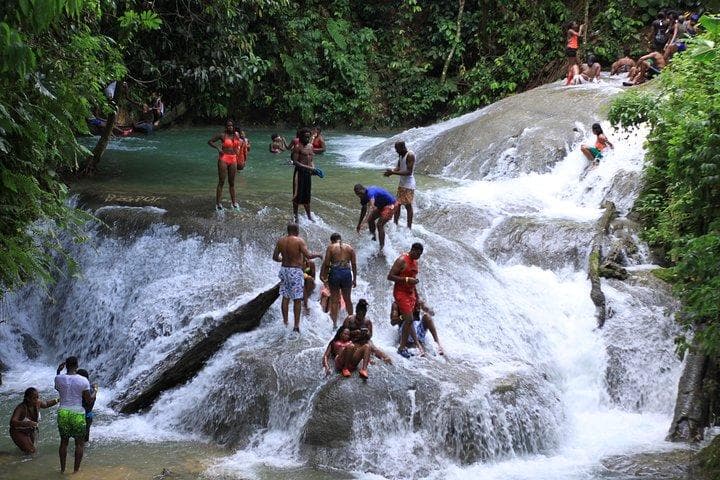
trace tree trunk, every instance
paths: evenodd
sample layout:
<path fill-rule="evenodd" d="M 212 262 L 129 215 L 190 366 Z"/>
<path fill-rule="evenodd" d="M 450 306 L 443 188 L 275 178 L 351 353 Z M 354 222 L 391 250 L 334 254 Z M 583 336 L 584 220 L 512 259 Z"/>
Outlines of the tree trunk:
<path fill-rule="evenodd" d="M 94 174 L 97 170 L 97 166 L 106 148 L 115 126 L 116 116 L 117 116 L 115 110 L 108 116 L 105 128 L 98 142 L 92 152 L 92 155 L 87 160 L 82 173 L 89 176 Z"/>
<path fill-rule="evenodd" d="M 457 20 L 456 27 L 456 31 L 454 39 L 450 50 L 444 64 L 442 72 L 440 81 L 441 85 L 445 83 L 447 74 L 451 60 L 454 55 L 457 46 L 460 42 L 461 38 L 461 23 L 464 11 L 465 0 L 459 0 L 459 7 Z"/>

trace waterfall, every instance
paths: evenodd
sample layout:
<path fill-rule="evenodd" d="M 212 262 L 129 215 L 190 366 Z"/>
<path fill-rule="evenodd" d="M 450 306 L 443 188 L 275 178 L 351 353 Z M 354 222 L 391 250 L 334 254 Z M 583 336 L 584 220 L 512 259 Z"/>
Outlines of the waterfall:
<path fill-rule="evenodd" d="M 369 382 L 324 375 L 319 362 L 331 333 L 330 322 L 314 300 L 302 322 L 303 334 L 295 337 L 283 327 L 278 306 L 272 307 L 257 330 L 232 336 L 190 383 L 164 393 L 147 413 L 118 417 L 106 404 L 196 332 L 202 318 L 224 314 L 276 282 L 277 266 L 269 256 L 286 218 L 271 199 L 265 208 L 243 213 L 220 226 L 163 209 L 110 206 L 94 212 L 105 224 L 91 227 L 89 244 L 67 246 L 82 268 L 80 276 L 59 279 L 48 291 L 31 286 L 3 298 L 0 360 L 18 373 L 28 364 L 27 336 L 41 344 L 31 363 L 38 366 L 37 376 L 22 380 L 48 384 L 48 372 L 63 355 L 77 354 L 104 386 L 98 408 L 104 416 L 93 428 L 99 438 L 150 441 L 209 438 L 230 448 L 229 455 L 208 468 L 208 475 L 255 476 L 263 469 L 322 468 L 390 478 L 598 478 L 602 457 L 660 447 L 670 419 L 681 364 L 673 355 L 675 301 L 644 267 L 649 261 L 643 246 L 626 260 L 632 271 L 629 281 L 602 281 L 610 314 L 604 329 L 597 329 L 586 265 L 602 201 L 613 200 L 622 216 L 629 212 L 640 187 L 644 133 L 615 132 L 604 122 L 603 127 L 615 145 L 596 169 L 587 171 L 579 143 L 595 143 L 588 126 L 596 120 L 590 106 L 606 102 L 618 89 L 608 80 L 606 84 L 569 88 L 555 84 L 515 96 L 468 115 L 435 126 L 407 131 L 388 140 L 338 136 L 336 145 L 344 145 L 339 168 L 370 172 L 395 161 L 391 143 L 402 137 L 417 154 L 420 173 L 414 230 L 389 225 L 384 256 L 376 254 L 377 244 L 353 233 L 358 207 L 352 195 L 319 201 L 330 206 L 314 222 L 300 222 L 309 246 L 317 251 L 336 230 L 356 246 L 360 277 L 352 298 L 367 298 L 378 348 L 394 353 L 397 332 L 389 324 L 390 286 L 385 277 L 395 258 L 415 241 L 423 242 L 419 292 L 433 308 L 446 356 L 436 355 L 430 339 L 428 357 L 406 360 L 393 354 L 394 365 L 372 364 Z"/>

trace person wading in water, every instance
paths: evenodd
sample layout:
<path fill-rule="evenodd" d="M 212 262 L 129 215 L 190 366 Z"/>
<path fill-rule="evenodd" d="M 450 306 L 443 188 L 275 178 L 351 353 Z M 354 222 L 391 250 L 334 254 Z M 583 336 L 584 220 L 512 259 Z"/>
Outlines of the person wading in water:
<path fill-rule="evenodd" d="M 315 169 L 313 158 L 314 156 L 312 144 L 310 143 L 311 133 L 309 129 L 303 128 L 298 132 L 299 143 L 293 146 L 291 156 L 291 160 L 295 167 L 293 178 L 293 211 L 294 221 L 298 223 L 298 206 L 303 205 L 305 209 L 308 219 L 312 221 L 310 205 L 311 199 L 311 179 Z"/>
<path fill-rule="evenodd" d="M 216 191 L 216 210 L 223 211 L 222 200 L 222 191 L 226 177 L 228 181 L 230 195 L 233 209 L 239 210 L 239 206 L 236 199 L 235 178 L 237 171 L 237 155 L 240 144 L 240 139 L 234 128 L 234 124 L 232 120 L 227 120 L 226 125 L 225 132 L 214 136 L 207 142 L 210 146 L 218 150 L 219 155 L 217 164 L 218 168 L 218 183 Z M 215 144 L 220 140 L 220 144 Z"/>

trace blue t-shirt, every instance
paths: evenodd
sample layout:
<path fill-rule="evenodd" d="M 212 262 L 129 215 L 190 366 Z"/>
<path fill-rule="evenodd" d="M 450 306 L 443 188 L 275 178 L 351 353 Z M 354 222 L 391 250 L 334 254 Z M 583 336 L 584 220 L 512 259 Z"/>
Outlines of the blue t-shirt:
<path fill-rule="evenodd" d="M 394 196 L 384 189 L 380 187 L 374 186 L 367 187 L 365 196 L 361 200 L 361 205 L 367 205 L 371 199 L 374 199 L 374 203 L 375 207 L 381 209 L 386 206 L 395 204 L 396 200 Z"/>

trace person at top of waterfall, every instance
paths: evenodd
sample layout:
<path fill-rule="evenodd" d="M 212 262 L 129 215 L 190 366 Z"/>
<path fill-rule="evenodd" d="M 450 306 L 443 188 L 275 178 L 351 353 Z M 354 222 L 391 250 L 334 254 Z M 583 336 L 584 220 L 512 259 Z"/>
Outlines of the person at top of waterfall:
<path fill-rule="evenodd" d="M 407 212 L 407 227 L 412 229 L 414 192 L 416 187 L 415 176 L 414 178 L 415 155 L 413 151 L 408 150 L 404 141 L 397 141 L 394 146 L 395 150 L 398 155 L 398 162 L 395 168 L 386 170 L 383 175 L 387 177 L 394 175 L 399 176 L 399 182 L 397 192 L 397 201 L 398 205 L 394 213 L 394 223 L 398 225 L 401 211 L 403 204 Z"/>
<path fill-rule="evenodd" d="M 598 82 L 600 78 L 601 66 L 593 54 L 588 54 L 586 61 L 581 65 L 580 70 L 581 74 L 590 82 Z"/>
<path fill-rule="evenodd" d="M 311 143 L 312 143 L 313 151 L 316 154 L 321 154 L 325 152 L 326 148 L 326 144 L 323 136 L 319 127 L 314 127 L 313 131 Z"/>
<path fill-rule="evenodd" d="M 321 281 L 329 286 L 330 295 L 329 300 L 330 316 L 333 323 L 333 328 L 336 328 L 340 304 L 340 296 L 343 300 L 349 315 L 353 315 L 353 308 L 351 294 L 351 290 L 356 287 L 357 272 L 356 255 L 354 248 L 349 244 L 343 242 L 340 233 L 333 233 L 330 237 L 330 244 L 326 250 L 323 263 L 321 267 L 320 276 Z"/>
<path fill-rule="evenodd" d="M 385 239 L 385 233 L 384 228 L 387 222 L 392 219 L 396 208 L 398 208 L 396 198 L 383 188 L 376 186 L 369 186 L 366 188 L 360 184 L 355 184 L 354 189 L 355 195 L 360 198 L 361 207 L 360 218 L 356 230 L 359 233 L 363 225 L 367 223 L 373 241 L 376 240 L 376 227 L 381 251 L 384 247 Z"/>
<path fill-rule="evenodd" d="M 20 404 L 15 407 L 10 419 L 10 437 L 17 447 L 25 454 L 32 454 L 36 453 L 36 445 L 39 423 L 41 419 L 40 408 L 48 408 L 58 404 L 60 399 L 53 399 L 46 401 L 41 400 L 37 389 L 33 387 L 25 389 L 23 400 Z"/>
<path fill-rule="evenodd" d="M 271 135 L 271 142 L 269 145 L 269 151 L 272 153 L 279 153 L 288 149 L 289 148 L 285 139 L 279 134 L 276 133 Z"/>
<path fill-rule="evenodd" d="M 85 437 L 85 442 L 89 442 L 89 434 L 91 426 L 93 422 L 94 417 L 93 410 L 95 402 L 95 396 L 89 400 L 83 399 L 82 404 L 85 411 L 86 426 Z M 89 374 L 87 370 L 83 369 L 78 369 L 77 373 L 82 376 L 89 380 Z M 97 383 L 91 384 L 96 397 L 98 391 L 98 387 Z"/>
<path fill-rule="evenodd" d="M 312 221 L 310 205 L 311 199 L 311 178 L 315 170 L 313 146 L 310 142 L 311 136 L 311 131 L 307 128 L 301 128 L 298 133 L 299 143 L 292 146 L 291 160 L 295 167 L 293 175 L 293 196 L 292 200 L 294 221 L 298 222 L 298 206 L 303 205 L 307 215 L 308 219 Z"/>
<path fill-rule="evenodd" d="M 603 156 L 602 152 L 609 147 L 614 148 L 612 144 L 605 135 L 599 123 L 594 123 L 592 126 L 592 131 L 596 136 L 596 141 L 594 146 L 589 146 L 584 144 L 580 147 L 582 152 L 591 164 L 592 169 L 593 168 L 598 165 L 600 160 Z"/>
<path fill-rule="evenodd" d="M 639 85 L 660 74 L 667 64 L 664 55 L 656 51 L 646 54 L 638 59 L 635 69 L 631 71 L 628 82 L 622 82 L 626 86 Z"/>
<path fill-rule="evenodd" d="M 78 358 L 71 356 L 58 366 L 58 373 L 55 378 L 55 389 L 59 392 L 60 402 L 57 418 L 59 432 L 61 440 L 59 450 L 61 472 L 65 471 L 67 448 L 71 437 L 75 439 L 74 472 L 78 472 L 83 457 L 86 429 L 85 409 L 83 407 L 83 400 L 90 402 L 95 401 L 95 393 L 87 378 L 78 374 Z M 62 368 L 66 368 L 66 374 L 61 374 Z"/>
<path fill-rule="evenodd" d="M 631 69 L 635 66 L 635 62 L 630 56 L 630 48 L 626 46 L 623 50 L 623 56 L 614 62 L 611 67 L 610 75 L 614 75 L 622 73 L 629 73 Z"/>
<path fill-rule="evenodd" d="M 235 131 L 233 120 L 227 119 L 225 126 L 225 131 L 212 137 L 208 142 L 211 147 L 217 149 L 218 153 L 218 159 L 217 163 L 218 173 L 218 184 L 216 190 L 216 208 L 219 212 L 223 210 L 222 201 L 222 195 L 223 187 L 226 177 L 228 181 L 230 195 L 233 209 L 239 209 L 236 196 L 235 185 L 235 178 L 237 170 L 237 155 L 240 144 L 240 140 L 239 136 Z"/>
<path fill-rule="evenodd" d="M 421 299 L 417 298 L 415 306 L 413 310 L 413 327 L 417 337 L 421 345 L 425 345 L 426 333 L 430 332 L 437 346 L 438 355 L 443 355 L 444 351 L 440 343 L 439 338 L 433 317 L 434 313 L 432 309 Z M 392 302 L 390 316 L 391 325 L 398 326 L 398 334 L 401 335 L 402 325 L 403 321 L 399 311 L 397 303 Z M 407 340 L 407 345 L 410 349 L 415 346 L 414 340 L 411 335 Z"/>
<path fill-rule="evenodd" d="M 309 309 L 308 300 L 315 288 L 316 271 L 316 267 L 314 262 L 308 258 L 304 258 L 303 269 L 304 286 L 303 303 L 303 307 L 306 313 L 309 313 Z"/>
<path fill-rule="evenodd" d="M 661 10 L 657 14 L 656 18 L 651 25 L 651 42 L 655 51 L 662 52 L 669 39 L 668 32 L 670 26 L 670 22 L 667 18 L 666 12 Z"/>
<path fill-rule="evenodd" d="M 579 37 L 584 34 L 585 24 L 579 25 L 576 21 L 572 21 L 567 24 L 565 29 L 566 33 L 566 55 L 568 59 L 567 70 L 566 85 L 570 84 L 573 78 L 573 71 L 572 69 L 573 65 L 578 65 L 577 57 L 577 53 L 579 46 Z"/>
<path fill-rule="evenodd" d="M 419 265 L 418 261 L 424 250 L 423 244 L 413 243 L 409 252 L 401 254 L 394 262 L 386 279 L 394 283 L 393 296 L 400 316 L 402 320 L 401 332 L 398 353 L 407 359 L 411 356 L 407 349 L 408 337 L 411 336 L 421 355 L 424 355 L 424 350 L 418 339 L 416 330 L 412 328 L 413 322 L 413 313 L 415 309 L 417 298 L 416 286 L 420 281 L 416 278 L 419 272 Z"/>
<path fill-rule="evenodd" d="M 291 222 L 287 227 L 287 234 L 277 241 L 272 257 L 274 261 L 282 263 L 279 274 L 281 283 L 280 287 L 281 303 L 281 310 L 284 324 L 288 326 L 289 302 L 292 298 L 293 304 L 294 324 L 293 331 L 299 333 L 301 303 L 304 296 L 304 276 L 303 267 L 305 259 L 322 258 L 322 255 L 310 252 L 307 247 L 304 240 L 299 235 L 299 228 L 297 224 Z"/>
<path fill-rule="evenodd" d="M 243 170 L 245 166 L 251 147 L 249 139 L 247 138 L 244 130 L 239 130 L 236 132 L 239 140 L 237 151 L 237 171 Z"/>

